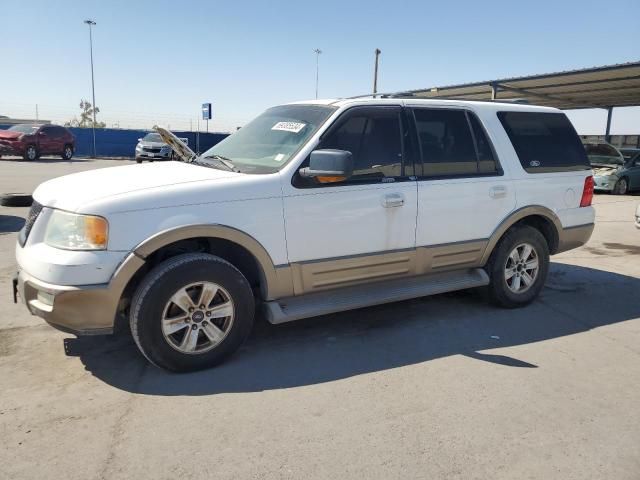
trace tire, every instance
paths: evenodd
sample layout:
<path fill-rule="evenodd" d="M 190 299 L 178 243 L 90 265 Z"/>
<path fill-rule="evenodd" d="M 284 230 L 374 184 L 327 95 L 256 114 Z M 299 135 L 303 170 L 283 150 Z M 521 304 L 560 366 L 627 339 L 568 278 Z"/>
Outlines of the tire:
<path fill-rule="evenodd" d="M 613 194 L 618 195 L 623 195 L 627 194 L 629 190 L 628 185 L 628 179 L 625 177 L 621 177 L 616 183 L 612 191 Z"/>
<path fill-rule="evenodd" d="M 71 160 L 73 156 L 73 149 L 72 145 L 65 145 L 64 148 L 63 152 L 61 156 L 63 160 Z"/>
<path fill-rule="evenodd" d="M 539 230 L 529 226 L 516 226 L 507 231 L 496 247 L 486 267 L 487 272 L 490 278 L 490 283 L 487 290 L 491 302 L 503 308 L 516 308 L 525 306 L 532 302 L 539 294 L 545 283 L 549 267 L 549 249 L 546 240 Z M 518 257 L 528 253 L 523 246 L 530 247 L 532 252 L 523 260 Z M 533 259 L 537 260 L 537 271 L 526 267 L 533 265 Z M 517 255 L 512 254 L 517 249 Z M 518 262 L 513 261 L 517 256 Z M 530 279 L 531 283 L 527 284 Z"/>
<path fill-rule="evenodd" d="M 8 193 L 0 195 L 0 205 L 10 207 L 28 207 L 32 205 L 33 199 L 31 195 L 25 194 Z"/>
<path fill-rule="evenodd" d="M 31 161 L 35 161 L 38 157 L 38 153 L 37 149 L 35 145 L 28 145 L 25 150 L 24 154 L 23 155 L 24 160 Z"/>
<path fill-rule="evenodd" d="M 141 164 L 142 162 L 142 160 L 140 159 L 136 159 L 136 163 Z"/>
<path fill-rule="evenodd" d="M 247 338 L 253 326 L 255 307 L 251 286 L 241 272 L 228 262 L 211 254 L 189 253 L 170 258 L 152 269 L 137 288 L 132 300 L 130 312 L 130 325 L 133 338 L 143 355 L 153 364 L 161 368 L 176 372 L 193 371 L 213 367 L 235 352 Z M 204 309 L 196 299 L 206 291 L 200 285 L 208 285 L 208 292 L 216 292 Z M 192 306 L 191 311 L 187 311 L 187 306 Z"/>

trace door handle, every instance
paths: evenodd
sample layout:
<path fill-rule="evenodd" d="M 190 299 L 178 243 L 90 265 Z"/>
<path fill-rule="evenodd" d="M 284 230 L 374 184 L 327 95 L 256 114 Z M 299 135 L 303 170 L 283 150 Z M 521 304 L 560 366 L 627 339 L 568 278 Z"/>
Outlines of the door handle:
<path fill-rule="evenodd" d="M 489 196 L 494 199 L 501 198 L 505 197 L 507 194 L 507 187 L 502 185 L 498 185 L 491 188 L 489 192 Z"/>
<path fill-rule="evenodd" d="M 388 194 L 383 197 L 382 202 L 382 206 L 386 208 L 399 207 L 404 204 L 404 196 L 397 193 Z"/>

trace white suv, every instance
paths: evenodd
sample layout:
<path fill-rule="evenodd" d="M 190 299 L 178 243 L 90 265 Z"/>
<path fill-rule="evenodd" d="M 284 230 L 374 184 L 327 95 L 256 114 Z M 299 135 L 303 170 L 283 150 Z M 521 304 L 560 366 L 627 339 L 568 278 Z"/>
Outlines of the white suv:
<path fill-rule="evenodd" d="M 125 166 L 80 173 L 48 181 L 34 191 L 35 201 L 15 250 L 20 271 L 13 286 L 31 312 L 58 328 L 80 335 L 110 333 L 127 319 L 139 349 L 155 365 L 178 372 L 213 366 L 238 348 L 251 331 L 257 304 L 269 321 L 275 323 L 461 289 L 483 286 L 495 304 L 509 308 L 527 305 L 542 291 L 551 255 L 586 244 L 594 228 L 593 181 L 584 148 L 565 114 L 552 108 L 485 102 L 433 101 L 410 98 L 361 98 L 297 103 L 273 107 L 205 153 L 188 161 Z"/>

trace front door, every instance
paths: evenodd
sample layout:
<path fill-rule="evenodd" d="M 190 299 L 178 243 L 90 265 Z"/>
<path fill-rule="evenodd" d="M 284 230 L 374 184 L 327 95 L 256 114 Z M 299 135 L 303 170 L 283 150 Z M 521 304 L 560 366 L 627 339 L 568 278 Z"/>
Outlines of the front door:
<path fill-rule="evenodd" d="M 402 109 L 398 106 L 380 106 L 376 107 L 353 107 L 339 117 L 325 135 L 317 149 L 337 149 L 351 151 L 354 161 L 354 175 L 343 182 L 322 184 L 315 179 L 305 179 L 296 173 L 291 183 L 284 185 L 284 207 L 288 258 L 293 270 L 296 294 L 408 274 L 415 245 L 415 234 L 417 210 L 417 186 L 413 176 L 413 164 L 405 144 L 406 134 Z"/>
<path fill-rule="evenodd" d="M 629 190 L 640 190 L 640 154 L 637 154 L 633 159 L 629 160 L 626 166 L 627 173 L 626 174 L 629 179 Z"/>
<path fill-rule="evenodd" d="M 56 150 L 56 143 L 57 141 L 55 131 L 55 127 L 46 125 L 41 127 L 38 133 L 38 149 L 40 155 L 58 153 Z M 60 148 L 59 152 L 62 152 L 62 148 Z"/>
<path fill-rule="evenodd" d="M 516 198 L 512 186 L 505 177 L 486 131 L 474 113 L 462 109 L 414 107 L 413 111 L 417 136 L 423 162 L 418 184 L 418 217 L 416 235 L 416 247 L 422 247 L 423 272 L 460 268 L 477 265 L 483 253 L 487 240 L 498 225 L 515 208 Z"/>

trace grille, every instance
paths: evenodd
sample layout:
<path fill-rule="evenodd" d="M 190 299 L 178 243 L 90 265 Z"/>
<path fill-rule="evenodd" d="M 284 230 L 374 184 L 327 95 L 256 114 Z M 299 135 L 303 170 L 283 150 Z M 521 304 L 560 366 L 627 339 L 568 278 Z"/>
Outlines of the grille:
<path fill-rule="evenodd" d="M 154 153 L 160 153 L 161 149 L 159 148 L 144 147 L 143 149 L 145 152 Z"/>
<path fill-rule="evenodd" d="M 35 222 L 42 210 L 43 206 L 37 202 L 33 201 L 32 205 L 23 228 L 21 232 L 19 237 L 22 247 L 26 241 Z"/>

